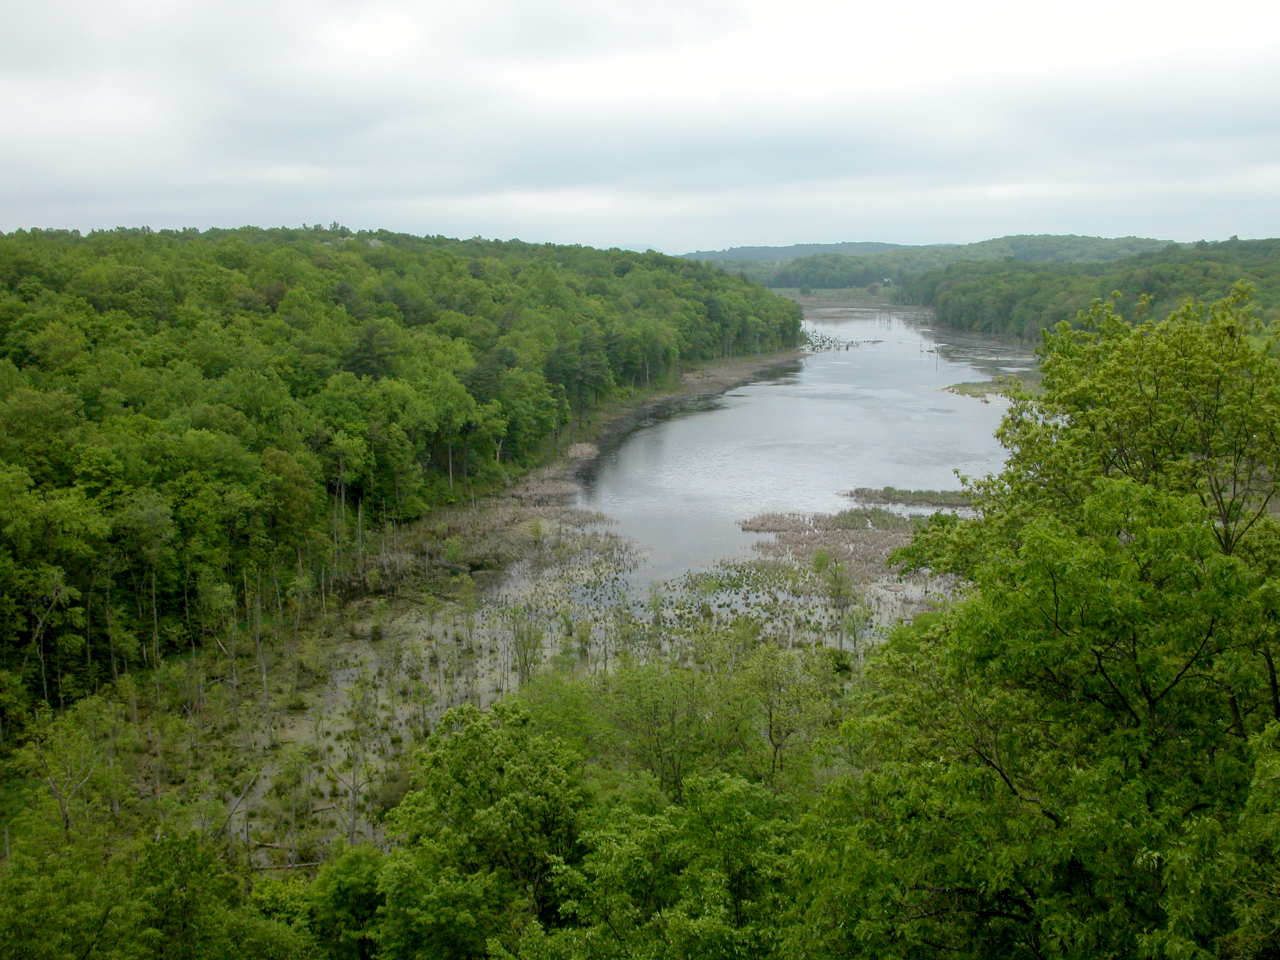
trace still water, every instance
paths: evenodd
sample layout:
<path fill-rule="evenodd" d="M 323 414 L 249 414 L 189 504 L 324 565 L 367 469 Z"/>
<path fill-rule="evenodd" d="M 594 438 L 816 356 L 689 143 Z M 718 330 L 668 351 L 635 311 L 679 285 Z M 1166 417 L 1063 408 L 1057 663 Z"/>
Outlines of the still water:
<path fill-rule="evenodd" d="M 741 532 L 737 522 L 763 512 L 834 512 L 852 505 L 840 492 L 855 488 L 958 489 L 957 471 L 973 477 L 1000 469 L 1005 454 L 992 435 L 1008 403 L 994 396 L 989 402 L 945 392 L 946 386 L 1029 368 L 1035 360 L 1025 347 L 930 326 L 928 314 L 902 309 L 827 307 L 806 309 L 806 323 L 820 334 L 848 344 L 848 348 L 824 350 L 730 393 L 697 402 L 628 435 L 616 448 L 605 450 L 587 476 L 577 505 L 607 514 L 616 524 L 611 528 L 639 543 L 645 558 L 631 580 L 638 588 L 712 565 L 723 557 L 749 555 L 758 535 Z"/>

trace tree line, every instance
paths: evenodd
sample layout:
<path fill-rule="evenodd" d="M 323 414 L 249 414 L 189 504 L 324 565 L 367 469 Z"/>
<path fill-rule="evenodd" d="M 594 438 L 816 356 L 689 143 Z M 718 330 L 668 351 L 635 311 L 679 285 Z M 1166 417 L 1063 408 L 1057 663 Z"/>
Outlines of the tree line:
<path fill-rule="evenodd" d="M 776 260 L 763 260 L 765 248 L 741 248 L 741 260 L 734 250 L 687 256 L 713 260 L 771 287 L 809 289 L 861 288 L 903 304 L 929 306 L 940 323 L 962 329 L 1033 340 L 1063 321 L 1071 322 L 1096 299 L 1111 300 L 1119 311 L 1131 317 L 1164 316 L 1190 298 L 1210 302 L 1227 297 L 1236 281 L 1245 280 L 1253 285 L 1255 310 L 1268 323 L 1280 319 L 1280 239 L 1171 244 L 1137 237 L 1111 239 L 1075 236 L 1010 236 L 966 245 L 897 246 L 873 251 L 844 252 L 845 245 L 807 245 L 779 249 Z"/>
<path fill-rule="evenodd" d="M 801 335 L 797 307 L 719 269 L 654 253 L 352 231 L 335 225 L 300 229 L 23 231 L 0 236 L 0 492 L 6 508 L 0 531 L 0 739 L 7 743 L 34 699 L 63 706 L 135 666 L 157 667 L 170 651 L 192 649 L 234 630 L 258 631 L 265 610 L 281 617 L 371 583 L 363 557 L 372 532 L 489 490 L 544 459 L 563 436 L 606 401 L 672 380 L 684 365 L 793 346 Z"/>
<path fill-rule="evenodd" d="M 1208 301 L 1225 298 L 1238 280 L 1245 279 L 1253 285 L 1257 312 L 1270 323 L 1280 318 L 1280 240 L 1230 241 L 1174 246 L 1105 264 L 956 263 L 908 278 L 894 295 L 902 302 L 931 306 L 939 322 L 959 328 L 1031 339 L 1086 310 L 1094 299 L 1113 299 L 1117 309 L 1131 316 L 1144 315 L 1163 316 L 1190 298 Z"/>
<path fill-rule="evenodd" d="M 1106 263 L 1139 254 L 1161 251 L 1169 245 L 1163 241 L 1139 237 L 1106 238 L 1069 235 L 1015 235 L 967 244 L 904 245 L 871 243 L 809 244 L 775 248 L 734 248 L 726 251 L 686 254 L 690 258 L 717 263 L 774 288 L 838 289 L 900 284 L 917 275 L 956 263 L 980 262 L 1047 263 Z"/>

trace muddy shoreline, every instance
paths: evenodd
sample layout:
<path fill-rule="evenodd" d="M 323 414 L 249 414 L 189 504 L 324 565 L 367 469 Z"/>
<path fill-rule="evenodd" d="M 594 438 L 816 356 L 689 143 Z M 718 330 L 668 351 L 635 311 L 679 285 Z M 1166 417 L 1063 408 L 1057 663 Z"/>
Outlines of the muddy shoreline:
<path fill-rule="evenodd" d="M 631 402 L 620 402 L 602 411 L 589 431 L 590 439 L 572 444 L 549 464 L 531 472 L 497 495 L 495 499 L 512 499 L 530 505 L 567 506 L 582 488 L 583 479 L 595 468 L 600 458 L 620 445 L 630 434 L 653 421 L 670 415 L 686 405 L 712 398 L 799 363 L 810 352 L 802 347 L 784 351 L 725 359 L 683 373 L 678 385 Z"/>
<path fill-rule="evenodd" d="M 573 506 L 583 477 L 602 456 L 647 423 L 797 364 L 807 352 L 799 349 L 722 361 L 685 373 L 677 386 L 611 406 L 580 428 L 583 439 L 568 446 L 554 461 L 487 497 L 434 512 L 413 525 L 388 531 L 378 558 L 381 587 L 344 605 L 334 616 L 275 652 L 273 693 L 248 713 L 239 735 L 263 760 L 244 795 L 225 797 L 233 830 L 245 837 L 258 868 L 288 867 L 315 859 L 310 852 L 344 836 L 348 842 L 381 842 L 379 810 L 403 794 L 405 763 L 445 710 L 462 702 L 488 706 L 552 662 L 585 673 L 605 671 L 653 622 L 686 624 L 709 616 L 725 624 L 739 612 L 757 616 L 765 633 L 783 645 L 847 643 L 857 656 L 892 624 L 942 600 L 946 590 L 931 582 L 900 579 L 884 568 L 884 555 L 910 538 L 909 529 L 887 531 L 826 516 L 789 515 L 772 518 L 773 539 L 756 558 L 730 561 L 696 572 L 639 602 L 624 579 L 634 560 L 636 546 L 609 528 L 609 517 Z M 849 579 L 855 606 L 837 609 L 830 600 L 832 574 L 817 573 L 817 552 L 823 551 Z M 331 811 L 311 832 L 300 830 L 285 814 L 295 801 Z M 303 781 L 287 788 L 286 768 L 305 758 Z"/>

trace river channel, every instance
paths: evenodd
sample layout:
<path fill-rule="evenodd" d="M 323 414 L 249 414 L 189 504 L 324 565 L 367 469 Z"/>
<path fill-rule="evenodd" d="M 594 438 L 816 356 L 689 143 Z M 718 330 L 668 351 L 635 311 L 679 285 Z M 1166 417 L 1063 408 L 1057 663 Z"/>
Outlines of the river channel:
<path fill-rule="evenodd" d="M 742 532 L 738 522 L 764 512 L 835 512 L 853 505 L 841 492 L 854 488 L 959 489 L 956 472 L 975 477 L 1000 469 L 1005 454 L 992 435 L 1008 404 L 1001 398 L 983 399 L 946 392 L 946 386 L 1029 369 L 1035 360 L 1026 346 L 931 326 L 930 314 L 903 308 L 865 308 L 825 305 L 805 308 L 806 325 L 838 347 L 820 350 L 729 393 L 693 401 L 662 419 L 642 425 L 611 449 L 605 449 L 584 478 L 577 506 L 606 514 L 617 532 L 638 543 L 643 559 L 630 580 L 637 589 L 715 564 L 720 558 L 748 556 L 759 535 Z"/>

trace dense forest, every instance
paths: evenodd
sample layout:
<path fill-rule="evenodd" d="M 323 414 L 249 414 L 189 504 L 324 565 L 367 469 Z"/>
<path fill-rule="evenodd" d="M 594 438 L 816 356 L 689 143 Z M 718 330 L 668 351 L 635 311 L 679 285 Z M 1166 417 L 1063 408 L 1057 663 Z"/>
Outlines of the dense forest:
<path fill-rule="evenodd" d="M 0 547 L 0 749 L 9 749 L 36 702 L 65 705 L 138 666 L 157 667 L 172 650 L 197 650 L 238 624 L 261 623 L 263 609 L 302 611 L 342 594 L 369 589 L 379 571 L 365 559 L 372 532 L 490 490 L 548 456 L 559 440 L 603 402 L 670 381 L 685 364 L 794 346 L 800 335 L 799 311 L 790 303 L 715 267 L 650 253 L 352 232 L 336 225 L 328 229 L 59 232 L 32 230 L 0 236 L 0 495 L 6 503 Z"/>
<path fill-rule="evenodd" d="M 812 243 L 783 246 L 755 246 L 733 247 L 722 250 L 695 251 L 683 255 L 689 259 L 718 263 L 727 269 L 749 263 L 777 264 L 808 256 L 823 254 L 857 255 L 879 253 L 900 249 L 905 245 L 882 242 L 849 241 L 836 243 Z"/>
<path fill-rule="evenodd" d="M 1117 309 L 1128 316 L 1164 316 L 1190 298 L 1209 302 L 1226 297 L 1237 280 L 1253 284 L 1255 309 L 1268 323 L 1280 319 L 1280 239 L 1171 244 L 1135 237 L 1111 239 L 1076 236 L 1007 236 L 966 245 L 901 246 L 870 244 L 801 245 L 779 248 L 743 248 L 685 255 L 722 264 L 770 287 L 806 290 L 860 288 L 899 303 L 931 307 L 942 324 L 986 333 L 1032 339 L 1063 321 L 1071 322 L 1096 299 L 1114 300 Z"/>
<path fill-rule="evenodd" d="M 813 244 L 774 248 L 733 248 L 727 251 L 686 254 L 690 258 L 714 262 L 771 287 L 825 289 L 848 288 L 900 284 L 917 275 L 955 263 L 979 262 L 1052 263 L 1105 263 L 1138 254 L 1159 251 L 1168 246 L 1165 242 L 1137 237 L 1104 238 L 1067 235 L 1016 235 L 967 244 L 900 245 L 871 243 Z"/>
<path fill-rule="evenodd" d="M 894 294 L 900 301 L 932 306 L 939 321 L 955 327 L 1032 339 L 1061 321 L 1070 321 L 1094 300 L 1115 298 L 1118 309 L 1131 316 L 1146 311 L 1162 317 L 1188 299 L 1215 300 L 1226 296 L 1236 281 L 1244 279 L 1253 284 L 1256 309 L 1269 323 L 1280 319 L 1280 240 L 1233 240 L 1177 246 L 1104 264 L 1066 263 L 969 262 L 957 263 L 908 278 Z"/>
<path fill-rule="evenodd" d="M 740 611 L 711 609 L 696 596 L 683 615 L 618 622 L 609 668 L 588 670 L 571 644 L 488 712 L 467 704 L 441 716 L 405 767 L 406 784 L 388 803 L 380 843 L 331 846 L 288 869 L 254 870 L 227 828 L 235 798 L 178 801 L 198 755 L 228 720 L 173 679 L 112 684 L 55 718 L 41 714 L 14 762 L 27 775 L 22 812 L 7 820 L 0 876 L 0 956 L 592 959 L 1055 957 L 1268 958 L 1280 953 L 1280 691 L 1276 663 L 1280 638 L 1280 526 L 1271 513 L 1280 480 L 1280 359 L 1240 288 L 1216 305 L 1188 304 L 1166 318 L 1125 321 L 1104 304 L 1045 338 L 1043 391 L 1016 396 L 999 432 L 1010 456 L 1003 474 L 969 486 L 973 516 L 935 516 L 898 560 L 953 575 L 963 586 L 951 606 L 919 618 L 870 651 L 796 643 Z"/>

